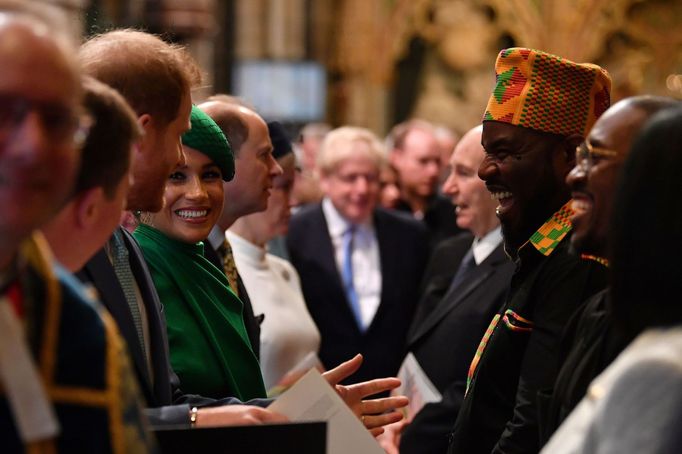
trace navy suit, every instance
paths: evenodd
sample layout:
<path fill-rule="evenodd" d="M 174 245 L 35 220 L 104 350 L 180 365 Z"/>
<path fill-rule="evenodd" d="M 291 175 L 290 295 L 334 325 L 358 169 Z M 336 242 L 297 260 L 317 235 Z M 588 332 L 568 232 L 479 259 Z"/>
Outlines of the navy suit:
<path fill-rule="evenodd" d="M 424 278 L 424 292 L 419 304 L 418 311 L 409 333 L 407 346 L 443 397 L 441 402 L 427 404 L 406 428 L 402 435 L 400 448 L 401 454 L 441 454 L 447 451 L 449 434 L 457 416 L 464 394 L 468 369 L 477 347 L 490 321 L 503 302 L 515 266 L 504 253 L 502 244 L 498 245 L 483 262 L 469 270 L 462 281 L 451 289 L 451 284 L 463 258 L 471 248 L 473 237 L 467 233 L 443 241 L 434 252 Z"/>
<path fill-rule="evenodd" d="M 300 276 L 303 293 L 309 311 L 321 334 L 320 358 L 326 368 L 331 368 L 359 353 L 364 355 L 364 364 L 352 378 L 353 382 L 395 375 L 403 359 L 406 335 L 413 316 L 418 296 L 418 288 L 426 263 L 428 252 L 428 236 L 425 227 L 420 223 L 401 214 L 376 209 L 373 215 L 373 223 L 378 242 L 382 280 L 380 304 L 370 325 L 363 334 L 358 327 L 346 297 L 335 259 L 334 249 L 321 204 L 316 204 L 304 208 L 292 218 L 287 239 L 287 244 L 292 262 Z"/>
<path fill-rule="evenodd" d="M 172 370 L 170 364 L 165 319 L 160 301 L 141 251 L 135 239 L 125 230 L 121 228 L 125 244 L 128 250 L 131 269 L 139 288 L 147 316 L 149 332 L 151 362 L 153 381 L 149 375 L 132 316 L 119 281 L 104 248 L 97 252 L 77 275 L 82 281 L 91 283 L 99 293 L 100 300 L 113 316 L 123 337 L 128 345 L 140 385 L 148 404 L 147 415 L 152 425 L 177 424 L 189 424 L 189 406 L 222 405 L 226 404 L 241 403 L 237 398 L 217 400 L 194 395 L 186 395 L 179 389 L 179 379 Z M 268 400 L 248 402 L 264 406 Z"/>

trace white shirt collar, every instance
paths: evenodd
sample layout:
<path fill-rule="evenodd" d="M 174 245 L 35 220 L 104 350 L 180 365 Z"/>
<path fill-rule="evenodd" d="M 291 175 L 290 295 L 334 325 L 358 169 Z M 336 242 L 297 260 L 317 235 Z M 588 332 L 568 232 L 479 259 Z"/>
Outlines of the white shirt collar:
<path fill-rule="evenodd" d="M 322 201 L 322 208 L 327 224 L 329 233 L 332 238 L 342 236 L 352 224 L 342 216 L 334 206 L 329 198 L 325 197 Z M 371 217 L 369 221 L 356 226 L 362 231 L 368 232 L 372 230 Z"/>
<path fill-rule="evenodd" d="M 498 246 L 502 241 L 501 227 L 498 226 L 487 234 L 482 238 L 475 238 L 472 245 L 472 249 L 475 262 L 478 265 L 484 261 Z"/>
<path fill-rule="evenodd" d="M 207 239 L 208 243 L 210 243 L 216 251 L 223 243 L 226 237 L 224 231 L 216 224 L 212 229 Z"/>

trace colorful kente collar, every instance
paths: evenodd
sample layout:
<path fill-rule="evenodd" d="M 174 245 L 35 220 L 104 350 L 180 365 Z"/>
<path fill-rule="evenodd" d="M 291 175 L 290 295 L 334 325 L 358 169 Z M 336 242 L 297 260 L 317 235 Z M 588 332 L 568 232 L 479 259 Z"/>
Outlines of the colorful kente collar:
<path fill-rule="evenodd" d="M 531 243 L 543 256 L 549 256 L 555 249 L 561 241 L 572 228 L 570 217 L 575 213 L 571 207 L 572 203 L 572 198 L 548 219 L 530 238 L 520 249 Z"/>

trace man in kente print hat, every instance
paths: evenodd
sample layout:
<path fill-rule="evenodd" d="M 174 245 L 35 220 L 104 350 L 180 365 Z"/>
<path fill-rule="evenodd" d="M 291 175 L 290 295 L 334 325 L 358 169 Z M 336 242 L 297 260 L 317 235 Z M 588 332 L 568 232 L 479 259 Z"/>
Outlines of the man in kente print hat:
<path fill-rule="evenodd" d="M 530 49 L 513 48 L 501 51 L 496 62 L 496 84 L 484 114 L 482 141 L 486 155 L 478 171 L 493 198 L 498 200 L 497 214 L 501 223 L 506 253 L 514 260 L 516 267 L 507 299 L 490 324 L 471 363 L 465 398 L 450 438 L 450 454 L 538 452 L 538 390 L 551 387 L 557 374 L 559 345 L 564 325 L 585 299 L 606 285 L 605 270 L 601 264 L 569 253 L 571 204 L 569 189 L 564 179 L 574 165 L 576 148 L 583 140 L 596 120 L 609 106 L 610 79 L 605 70 L 593 64 L 577 64 L 557 56 Z"/>

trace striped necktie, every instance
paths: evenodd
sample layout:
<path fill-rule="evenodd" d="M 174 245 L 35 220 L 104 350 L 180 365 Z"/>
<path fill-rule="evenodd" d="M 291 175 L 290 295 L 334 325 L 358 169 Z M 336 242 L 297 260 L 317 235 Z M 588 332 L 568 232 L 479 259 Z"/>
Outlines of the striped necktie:
<path fill-rule="evenodd" d="M 129 261 L 129 254 L 120 231 L 116 230 L 113 235 L 112 248 L 112 264 L 116 275 L 118 279 L 129 307 L 137 334 L 142 352 L 146 361 L 147 359 L 141 313 L 135 290 L 135 283 L 134 278 Z"/>
<path fill-rule="evenodd" d="M 473 252 L 473 248 L 472 246 L 462 260 L 458 269 L 454 276 L 450 286 L 448 292 L 454 289 L 460 285 L 469 275 L 470 271 L 474 269 L 477 265 L 474 258 Z"/>
<path fill-rule="evenodd" d="M 238 271 L 235 263 L 232 249 L 230 244 L 227 239 L 226 238 L 218 249 L 223 261 L 223 268 L 229 284 L 235 295 L 239 296 L 238 285 Z"/>

